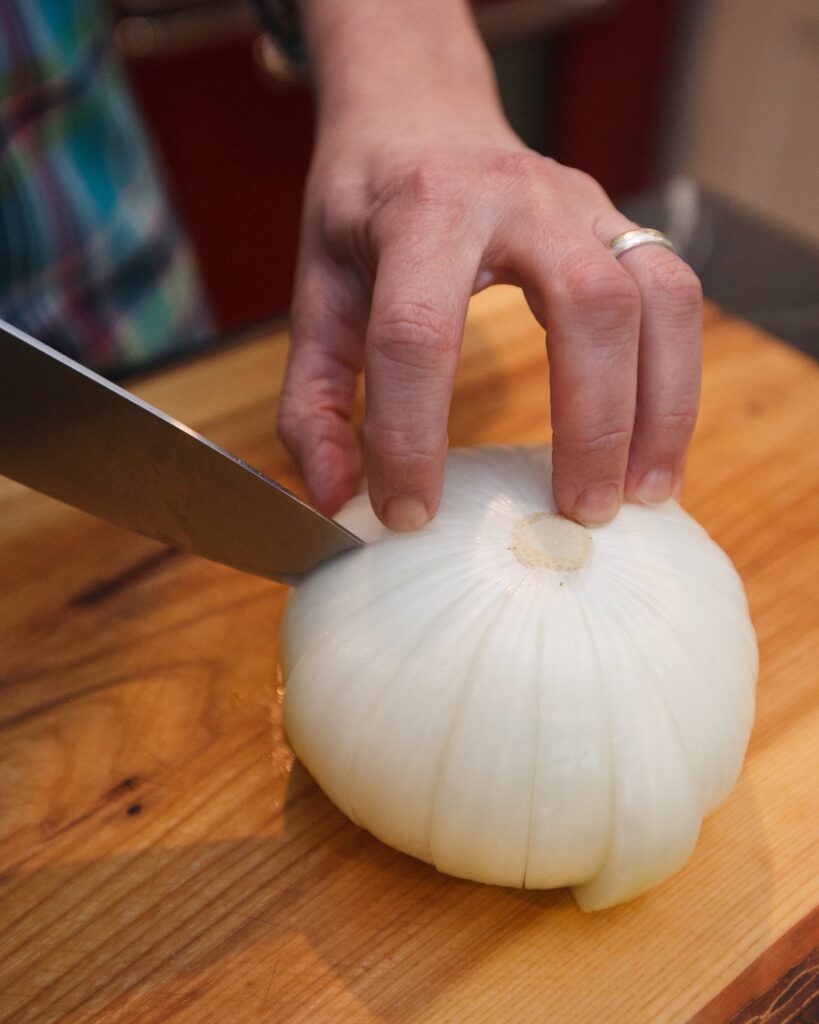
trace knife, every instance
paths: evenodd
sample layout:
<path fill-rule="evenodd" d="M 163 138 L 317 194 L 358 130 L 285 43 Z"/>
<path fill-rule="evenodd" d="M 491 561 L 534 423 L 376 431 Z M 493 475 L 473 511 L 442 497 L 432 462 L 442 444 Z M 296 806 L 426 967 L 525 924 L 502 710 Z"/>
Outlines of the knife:
<path fill-rule="evenodd" d="M 285 488 L 199 434 L 126 391 L 0 320 L 0 474 L 101 518 L 183 550 L 265 578 L 290 583 L 328 558 L 364 544 L 359 538 L 314 509 Z"/>

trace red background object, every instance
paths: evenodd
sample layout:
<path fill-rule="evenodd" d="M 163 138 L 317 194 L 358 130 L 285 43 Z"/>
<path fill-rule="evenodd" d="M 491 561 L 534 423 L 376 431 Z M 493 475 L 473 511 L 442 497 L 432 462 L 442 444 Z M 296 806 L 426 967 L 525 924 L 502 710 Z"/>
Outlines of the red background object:
<path fill-rule="evenodd" d="M 289 306 L 304 184 L 312 146 L 313 108 L 306 85 L 278 85 L 265 78 L 253 54 L 253 35 L 171 54 L 136 58 L 126 63 L 130 79 L 164 163 L 170 191 L 198 255 L 200 268 L 218 327 L 227 332 L 285 311 Z"/>
<path fill-rule="evenodd" d="M 555 158 L 592 174 L 614 198 L 645 188 L 654 180 L 662 114 L 671 64 L 677 0 L 623 0 L 612 8 L 563 30 L 558 48 L 560 65 L 555 116 Z"/>

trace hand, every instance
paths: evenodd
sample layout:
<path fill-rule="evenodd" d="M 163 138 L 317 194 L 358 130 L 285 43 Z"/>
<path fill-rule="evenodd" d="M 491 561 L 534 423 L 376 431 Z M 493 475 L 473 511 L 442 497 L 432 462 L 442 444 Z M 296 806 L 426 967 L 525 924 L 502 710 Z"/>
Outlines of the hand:
<path fill-rule="evenodd" d="M 418 529 L 435 513 L 440 498 L 451 392 L 470 295 L 496 282 L 520 284 L 534 315 L 547 332 L 553 424 L 553 490 L 560 511 L 590 526 L 610 520 L 625 497 L 651 502 L 664 500 L 680 488 L 685 454 L 696 417 L 700 370 L 701 292 L 697 277 L 679 258 L 660 246 L 643 246 L 615 260 L 604 246 L 615 235 L 631 227 L 592 178 L 528 151 L 509 129 L 494 102 L 437 88 L 429 97 L 416 87 L 410 97 L 384 101 L 376 92 L 323 120 L 308 187 L 293 315 L 292 346 L 279 416 L 280 433 L 300 464 L 316 507 L 331 514 L 356 490 L 363 460 L 349 416 L 358 374 L 364 369 L 367 388 L 364 448 L 371 499 L 378 516 L 392 529 Z"/>

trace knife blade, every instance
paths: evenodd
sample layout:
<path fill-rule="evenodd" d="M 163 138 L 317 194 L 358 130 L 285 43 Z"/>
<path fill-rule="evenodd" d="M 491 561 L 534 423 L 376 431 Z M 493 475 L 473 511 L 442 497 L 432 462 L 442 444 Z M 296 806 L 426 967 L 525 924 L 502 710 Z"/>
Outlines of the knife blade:
<path fill-rule="evenodd" d="M 309 506 L 290 491 L 183 424 L 0 319 L 0 474 L 84 511 L 177 548 L 262 577 L 289 583 L 325 560 L 364 543 L 359 538 Z"/>

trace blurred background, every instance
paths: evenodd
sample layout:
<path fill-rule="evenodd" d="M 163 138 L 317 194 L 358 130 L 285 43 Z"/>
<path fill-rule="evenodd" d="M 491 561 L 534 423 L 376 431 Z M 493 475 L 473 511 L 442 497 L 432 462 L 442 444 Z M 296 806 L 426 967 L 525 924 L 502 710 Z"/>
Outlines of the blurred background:
<path fill-rule="evenodd" d="M 492 52 L 508 117 L 531 147 L 595 175 L 621 208 L 640 223 L 666 230 L 702 278 L 706 295 L 816 355 L 819 348 L 819 0 L 475 0 L 476 18 Z M 155 140 L 176 205 L 192 240 L 220 333 L 234 332 L 285 313 L 290 299 L 303 185 L 311 151 L 313 112 L 307 82 L 292 74 L 261 27 L 252 0 L 113 0 L 120 48 L 138 103 Z"/>

